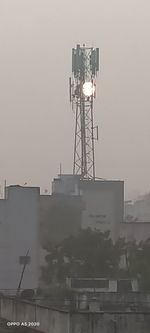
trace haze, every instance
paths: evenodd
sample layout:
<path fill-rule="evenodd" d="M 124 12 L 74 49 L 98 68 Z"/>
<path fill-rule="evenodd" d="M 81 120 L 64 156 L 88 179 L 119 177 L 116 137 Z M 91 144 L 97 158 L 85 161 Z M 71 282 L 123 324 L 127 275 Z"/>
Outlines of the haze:
<path fill-rule="evenodd" d="M 149 95 L 150 73 L 150 48 L 149 44 L 150 24 L 150 4 L 148 0 L 97 0 L 93 1 L 85 0 L 78 1 L 64 0 L 60 1 L 38 0 L 0 0 L 0 125 L 0 181 L 2 187 L 5 178 L 8 184 L 18 184 L 23 185 L 26 181 L 29 186 L 34 185 L 49 190 L 51 181 L 59 172 L 59 165 L 61 161 L 64 173 L 72 173 L 74 129 L 74 116 L 70 108 L 68 94 L 68 79 L 71 73 L 71 49 L 78 43 L 101 48 L 101 69 L 97 84 L 97 98 L 95 112 L 95 124 L 99 126 L 99 141 L 96 145 L 96 170 L 97 176 L 108 179 L 120 179 L 125 181 L 126 197 L 150 191 L 150 181 L 149 177 L 150 163 L 149 147 L 150 137 L 150 100 Z"/>

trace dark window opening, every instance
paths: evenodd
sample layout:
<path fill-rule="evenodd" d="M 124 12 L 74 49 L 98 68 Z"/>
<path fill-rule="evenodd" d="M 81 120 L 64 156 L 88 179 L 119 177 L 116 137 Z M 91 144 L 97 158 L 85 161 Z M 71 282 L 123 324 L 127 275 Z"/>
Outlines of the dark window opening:
<path fill-rule="evenodd" d="M 109 280 L 100 280 L 88 279 L 90 280 L 82 279 L 75 279 L 73 280 L 72 281 L 72 288 L 109 288 Z"/>
<path fill-rule="evenodd" d="M 117 283 L 117 291 L 120 292 L 131 292 L 132 290 L 132 284 L 130 280 L 118 280 Z"/>

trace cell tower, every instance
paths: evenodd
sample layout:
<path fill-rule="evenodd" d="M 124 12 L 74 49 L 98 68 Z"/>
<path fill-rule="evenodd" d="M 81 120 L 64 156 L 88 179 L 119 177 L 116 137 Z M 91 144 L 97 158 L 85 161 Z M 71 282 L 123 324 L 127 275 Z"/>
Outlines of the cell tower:
<path fill-rule="evenodd" d="M 99 49 L 97 48 L 88 47 L 77 45 L 76 49 L 72 48 L 72 78 L 69 79 L 70 89 L 70 103 L 72 103 L 72 108 L 76 115 L 75 126 L 74 154 L 73 171 L 73 175 L 80 175 L 82 179 L 95 179 L 95 153 L 94 144 L 96 139 L 98 139 L 98 126 L 94 127 L 94 119 L 93 115 L 94 109 L 94 100 L 96 96 L 96 77 L 99 70 Z"/>

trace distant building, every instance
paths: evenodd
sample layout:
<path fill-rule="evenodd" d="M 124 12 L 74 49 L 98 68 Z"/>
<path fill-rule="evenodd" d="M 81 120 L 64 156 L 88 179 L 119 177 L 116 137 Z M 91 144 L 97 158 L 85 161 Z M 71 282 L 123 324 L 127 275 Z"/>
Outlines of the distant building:
<path fill-rule="evenodd" d="M 150 222 L 150 193 L 147 194 L 142 196 L 134 202 L 130 201 L 125 202 L 124 209 L 125 210 L 124 219 L 125 222 Z"/>
<path fill-rule="evenodd" d="M 124 222 L 133 222 L 138 219 L 135 217 L 134 210 L 133 202 L 131 201 L 125 201 L 124 206 Z"/>
<path fill-rule="evenodd" d="M 133 242 L 134 241 L 138 243 L 142 241 L 146 241 L 149 237 L 150 239 L 150 222 L 124 222 L 120 224 L 120 237 L 126 239 L 124 240 L 129 241 Z"/>
<path fill-rule="evenodd" d="M 149 193 L 145 195 L 140 197 L 140 198 L 133 202 L 131 201 L 126 201 L 124 205 L 124 223 L 120 224 L 120 237 L 124 238 L 128 241 L 135 241 L 139 243 L 140 241 L 144 241 L 150 238 L 150 193 Z"/>

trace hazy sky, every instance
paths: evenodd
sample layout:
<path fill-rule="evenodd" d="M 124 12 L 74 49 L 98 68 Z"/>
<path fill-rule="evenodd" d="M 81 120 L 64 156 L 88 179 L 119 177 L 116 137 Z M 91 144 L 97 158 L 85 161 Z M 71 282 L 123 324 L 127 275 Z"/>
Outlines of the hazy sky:
<path fill-rule="evenodd" d="M 52 178 L 56 176 L 59 171 L 59 164 L 62 163 L 63 173 L 72 173 L 74 127 L 74 115 L 70 109 L 68 94 L 68 79 L 71 73 L 71 49 L 78 43 L 83 43 L 100 48 L 101 56 L 101 69 L 97 86 L 97 98 L 95 112 L 95 124 L 99 126 L 100 139 L 96 146 L 96 169 L 97 176 L 110 179 L 120 179 L 125 181 L 126 196 L 130 196 L 137 192 L 142 193 L 150 190 L 150 61 L 150 0 L 73 0 L 0 0 L 0 126 L 0 181 L 1 187 L 6 177 L 8 184 L 24 184 L 41 186 L 42 190 L 50 187 Z"/>

